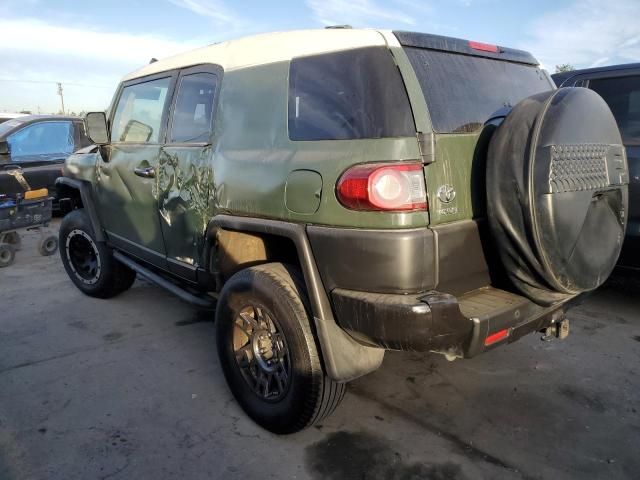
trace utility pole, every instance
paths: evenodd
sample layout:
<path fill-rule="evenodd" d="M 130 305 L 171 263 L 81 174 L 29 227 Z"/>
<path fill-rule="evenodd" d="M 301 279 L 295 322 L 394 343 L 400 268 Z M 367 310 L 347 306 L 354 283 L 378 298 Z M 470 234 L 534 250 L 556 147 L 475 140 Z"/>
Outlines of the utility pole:
<path fill-rule="evenodd" d="M 61 99 L 62 112 L 63 116 L 65 114 L 65 110 L 63 92 L 62 82 L 57 82 L 58 88 L 58 95 L 59 95 Z"/>

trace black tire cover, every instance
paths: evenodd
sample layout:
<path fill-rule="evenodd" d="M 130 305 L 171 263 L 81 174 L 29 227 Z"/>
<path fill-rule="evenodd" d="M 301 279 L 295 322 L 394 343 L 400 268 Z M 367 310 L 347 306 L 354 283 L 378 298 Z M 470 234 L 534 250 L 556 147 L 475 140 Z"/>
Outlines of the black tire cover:
<path fill-rule="evenodd" d="M 507 275 L 516 288 L 532 300 L 543 305 L 550 305 L 579 293 L 595 289 L 605 281 L 616 264 L 622 245 L 627 220 L 628 174 L 626 155 L 615 119 L 606 103 L 597 93 L 585 88 L 561 88 L 532 96 L 517 104 L 496 130 L 490 142 L 487 159 L 487 213 L 497 249 Z"/>

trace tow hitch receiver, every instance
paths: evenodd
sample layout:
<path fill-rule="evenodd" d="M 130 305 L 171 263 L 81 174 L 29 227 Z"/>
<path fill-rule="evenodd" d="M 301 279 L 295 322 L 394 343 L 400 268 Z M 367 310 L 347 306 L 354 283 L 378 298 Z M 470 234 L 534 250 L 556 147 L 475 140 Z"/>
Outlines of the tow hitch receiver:
<path fill-rule="evenodd" d="M 569 335 L 569 321 L 566 317 L 562 317 L 559 321 L 552 321 L 552 324 L 548 327 L 540 331 L 542 334 L 541 340 L 545 341 L 549 341 L 554 338 L 557 338 L 563 340 Z"/>

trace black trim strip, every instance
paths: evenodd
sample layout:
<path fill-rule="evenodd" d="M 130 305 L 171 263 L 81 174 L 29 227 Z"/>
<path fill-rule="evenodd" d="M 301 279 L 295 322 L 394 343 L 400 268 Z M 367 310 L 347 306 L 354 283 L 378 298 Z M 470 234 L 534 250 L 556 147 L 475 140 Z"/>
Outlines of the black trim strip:
<path fill-rule="evenodd" d="M 122 253 L 114 250 L 113 257 L 150 281 L 177 296 L 184 301 L 199 307 L 210 309 L 215 308 L 216 302 L 214 298 L 208 299 L 194 295 L 139 264 Z"/>
<path fill-rule="evenodd" d="M 60 177 L 56 179 L 55 185 L 63 185 L 78 190 L 80 194 L 83 206 L 89 217 L 91 222 L 95 237 L 97 242 L 104 242 L 105 238 L 93 199 L 91 187 L 89 183 L 66 177 Z"/>

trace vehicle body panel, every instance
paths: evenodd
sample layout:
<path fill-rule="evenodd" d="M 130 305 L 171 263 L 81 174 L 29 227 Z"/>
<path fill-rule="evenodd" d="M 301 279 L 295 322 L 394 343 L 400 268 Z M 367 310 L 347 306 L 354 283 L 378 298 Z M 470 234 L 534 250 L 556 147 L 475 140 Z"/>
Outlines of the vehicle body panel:
<path fill-rule="evenodd" d="M 189 276 L 195 279 L 195 268 L 200 264 L 204 249 L 206 226 L 215 213 L 212 200 L 216 195 L 211 191 L 214 187 L 212 146 L 178 146 L 166 145 L 161 149 L 158 168 L 157 198 L 162 236 L 165 243 L 169 269 L 175 273 Z"/>
<path fill-rule="evenodd" d="M 107 149 L 108 162 L 101 158 L 98 163 L 96 197 L 100 217 L 108 236 L 128 249 L 131 243 L 143 248 L 145 259 L 159 266 L 166 266 L 165 249 L 158 212 L 156 178 L 139 178 L 133 171 L 137 168 L 159 168 L 160 145 L 140 145 L 112 144 Z"/>
<path fill-rule="evenodd" d="M 482 189 L 484 185 L 484 178 L 474 178 L 475 184 L 471 178 L 475 151 L 479 136 L 479 132 L 472 134 L 441 134 L 435 135 L 435 162 L 425 167 L 425 171 L 429 200 L 431 224 L 434 225 L 473 218 L 473 205 L 471 194 L 475 188 Z M 452 193 L 447 197 L 442 194 L 443 190 L 448 188 Z"/>
<path fill-rule="evenodd" d="M 351 140 L 290 141 L 287 132 L 287 90 L 288 61 L 240 71 L 226 72 L 223 79 L 215 130 L 216 144 L 214 159 L 214 176 L 215 206 L 218 212 L 321 224 L 349 226 L 356 228 L 408 228 L 427 225 L 428 219 L 426 212 L 395 213 L 366 212 L 347 210 L 337 200 L 334 189 L 340 175 L 349 167 L 357 163 L 401 160 L 419 162 L 420 154 L 416 137 Z M 290 172 L 300 169 L 316 171 L 322 178 L 323 187 L 319 209 L 312 215 L 293 212 L 287 209 L 284 202 L 286 180 Z"/>

